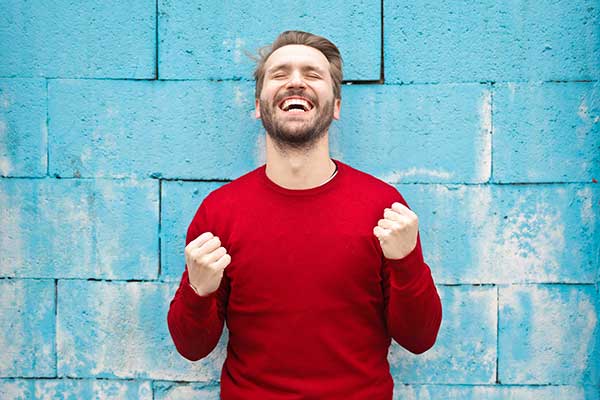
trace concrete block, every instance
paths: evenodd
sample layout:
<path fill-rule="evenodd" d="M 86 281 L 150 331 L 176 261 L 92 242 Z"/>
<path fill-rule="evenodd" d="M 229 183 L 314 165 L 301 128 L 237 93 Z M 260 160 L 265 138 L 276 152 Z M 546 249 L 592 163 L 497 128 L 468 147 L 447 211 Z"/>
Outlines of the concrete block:
<path fill-rule="evenodd" d="M 600 212 L 597 206 L 600 195 L 599 188 L 594 185 L 568 185 L 397 185 L 398 189 L 413 210 L 419 217 L 419 226 L 425 260 L 429 263 L 437 283 L 508 283 L 542 282 L 594 283 L 598 267 L 597 256 L 600 251 L 600 227 L 597 221 L 600 217 Z"/>
<path fill-rule="evenodd" d="M 500 288 L 499 305 L 499 379 L 502 384 L 542 384 L 565 385 L 579 384 L 596 385 L 600 384 L 600 329 L 598 323 L 600 304 L 596 288 L 592 285 L 516 285 Z"/>
<path fill-rule="evenodd" d="M 53 280 L 24 280 L 0 279 L 0 346 L 3 350 L 0 359 L 0 377 L 56 377 L 55 315 L 55 284 Z"/>
<path fill-rule="evenodd" d="M 193 363 L 179 355 L 168 332 L 167 317 L 169 303 L 175 293 L 176 287 L 172 284 L 164 284 L 145 282 L 113 282 L 70 280 L 60 280 L 58 288 L 58 320 L 57 324 L 58 362 L 58 373 L 59 377 L 181 380 L 207 382 L 218 380 L 226 353 L 227 334 L 225 329 L 219 344 L 207 358 Z"/>
<path fill-rule="evenodd" d="M 522 2 L 499 2 L 488 0 L 460 3 L 446 0 L 422 2 L 384 2 L 384 61 L 386 82 L 453 82 L 581 80 L 597 79 L 600 75 L 600 46 L 598 26 L 599 12 L 596 0 Z"/>
<path fill-rule="evenodd" d="M 259 137 L 259 122 L 254 119 L 254 100 L 251 90 L 252 84 L 247 82 L 191 82 L 91 80 L 58 80 L 49 83 L 49 111 L 51 119 L 49 129 L 50 174 L 65 177 L 150 177 L 205 179 L 232 179 L 253 168 L 263 156 L 264 141 Z"/>
<path fill-rule="evenodd" d="M 0 381 L 0 397 L 4 399 L 21 400 L 37 399 L 41 400 L 62 399 L 90 399 L 113 400 L 152 400 L 152 388 L 150 382 L 83 379 L 7 379 Z"/>
<path fill-rule="evenodd" d="M 440 399 L 488 400 L 528 400 L 551 399 L 590 400 L 596 400 L 600 399 L 600 392 L 597 387 L 591 386 L 526 386 L 492 385 L 483 386 L 471 385 L 408 385 L 404 386 L 395 387 L 394 396 L 394 400 Z"/>
<path fill-rule="evenodd" d="M 156 279 L 158 271 L 158 181 L 115 180 L 1 179 L 0 184 L 0 215 L 3 222 L 0 226 L 0 276 L 20 277 L 126 279 Z"/>
<path fill-rule="evenodd" d="M 154 382 L 154 400 L 187 400 L 191 398 L 195 398 L 205 400 L 220 400 L 220 388 L 219 384 L 186 384 L 170 382 Z"/>
<path fill-rule="evenodd" d="M 324 36 L 338 46 L 344 61 L 344 80 L 376 80 L 380 78 L 381 40 L 381 4 L 360 0 L 320 2 L 277 2 L 261 1 L 250 3 L 238 0 L 220 3 L 205 0 L 191 3 L 160 0 L 159 5 L 159 76 L 164 79 L 184 78 L 201 79 L 242 79 L 251 80 L 255 63 L 246 53 L 255 54 L 259 48 L 273 42 L 278 34 L 286 30 L 301 30 Z"/>
<path fill-rule="evenodd" d="M 491 166 L 491 92 L 488 85 L 471 84 L 467 85 L 413 85 L 409 86 L 353 85 L 344 87 L 340 121 L 331 128 L 330 145 L 332 154 L 355 167 L 377 176 L 385 181 L 397 183 L 414 182 L 458 182 L 480 183 L 489 181 Z"/>
<path fill-rule="evenodd" d="M 155 2 L 150 0 L 137 0 L 128 2 L 110 1 L 98 1 L 86 2 L 83 8 L 80 3 L 62 0 L 52 2 L 52 7 L 47 7 L 20 1 L 11 0 L 3 2 L 3 11 L 0 17 L 0 49 L 4 49 L 0 62 L 0 76 L 21 77 L 124 78 L 145 79 L 154 77 L 155 63 L 155 13 L 156 9 Z"/>
<path fill-rule="evenodd" d="M 0 79 L 0 176 L 29 176 L 29 177 L 46 175 L 47 169 L 47 130 L 46 115 L 47 111 L 46 102 L 46 81 L 38 79 Z"/>
<path fill-rule="evenodd" d="M 443 317 L 436 342 L 430 350 L 418 355 L 412 354 L 393 341 L 388 358 L 392 375 L 397 386 L 405 383 L 468 384 L 485 384 L 494 383 L 496 375 L 497 293 L 496 288 L 492 286 L 438 286 L 438 292 L 442 301 Z"/>
<path fill-rule="evenodd" d="M 185 257 L 184 252 L 186 244 L 186 238 L 187 230 L 197 210 L 204 198 L 212 191 L 224 184 L 220 182 L 198 182 L 162 181 L 161 216 L 161 280 L 179 282 L 185 267 Z"/>
<path fill-rule="evenodd" d="M 536 84 L 514 83 L 499 85 L 494 89 L 493 134 L 493 181 L 500 182 L 589 182 L 600 180 L 600 84 L 596 82 L 569 82 Z"/>

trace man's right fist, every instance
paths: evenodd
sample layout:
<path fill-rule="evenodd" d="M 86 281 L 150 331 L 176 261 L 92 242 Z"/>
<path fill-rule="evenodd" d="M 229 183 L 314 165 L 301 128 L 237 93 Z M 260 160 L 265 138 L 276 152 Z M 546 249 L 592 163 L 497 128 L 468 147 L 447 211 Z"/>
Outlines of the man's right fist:
<path fill-rule="evenodd" d="M 223 274 L 224 269 L 228 266 L 231 261 L 231 257 L 225 248 L 221 247 L 221 243 L 219 238 L 210 232 L 204 232 L 185 247 L 185 258 L 188 269 L 188 275 L 190 283 L 192 287 L 198 295 L 205 296 L 217 290 L 220 284 Z"/>

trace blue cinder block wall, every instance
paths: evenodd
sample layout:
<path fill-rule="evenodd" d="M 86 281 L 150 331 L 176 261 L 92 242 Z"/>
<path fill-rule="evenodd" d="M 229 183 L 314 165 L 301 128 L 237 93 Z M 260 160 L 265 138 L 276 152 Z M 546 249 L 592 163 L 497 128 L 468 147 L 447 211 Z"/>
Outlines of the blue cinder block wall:
<path fill-rule="evenodd" d="M 415 356 L 394 343 L 388 353 L 398 399 L 600 399 L 600 123 L 600 0 L 494 1 L 378 1 L 280 2 L 237 0 L 227 2 L 154 0 L 76 2 L 60 0 L 49 3 L 0 0 L 0 359 L 0 399 L 61 398 L 138 399 L 219 398 L 219 373 L 226 351 L 227 330 L 216 350 L 200 362 L 190 363 L 176 352 L 166 325 L 166 313 L 184 267 L 185 231 L 199 204 L 210 191 L 264 163 L 265 132 L 253 116 L 253 62 L 245 55 L 272 41 L 281 30 L 302 29 L 325 35 L 339 45 L 345 60 L 342 117 L 330 130 L 331 155 L 397 186 L 419 218 L 423 250 L 442 297 L 444 317 L 435 347 Z"/>

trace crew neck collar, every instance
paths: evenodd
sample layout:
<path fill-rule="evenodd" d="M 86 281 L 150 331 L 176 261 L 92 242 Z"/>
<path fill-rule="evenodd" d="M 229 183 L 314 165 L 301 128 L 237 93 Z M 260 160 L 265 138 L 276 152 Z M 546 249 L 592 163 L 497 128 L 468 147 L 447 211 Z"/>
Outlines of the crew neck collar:
<path fill-rule="evenodd" d="M 337 166 L 337 171 L 332 178 L 319 186 L 303 189 L 291 189 L 283 187 L 275 183 L 266 175 L 266 164 L 263 164 L 259 169 L 260 180 L 269 188 L 281 194 L 288 196 L 305 196 L 318 194 L 327 191 L 336 186 L 344 174 L 345 170 L 345 165 L 337 159 L 332 158 L 332 160 Z"/>

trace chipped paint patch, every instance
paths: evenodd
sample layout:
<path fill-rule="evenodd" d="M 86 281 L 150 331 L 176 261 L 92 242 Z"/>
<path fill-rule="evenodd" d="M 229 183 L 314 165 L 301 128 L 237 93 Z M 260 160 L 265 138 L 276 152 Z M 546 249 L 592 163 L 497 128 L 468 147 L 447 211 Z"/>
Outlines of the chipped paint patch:
<path fill-rule="evenodd" d="M 28 388 L 29 382 L 25 380 L 0 380 L 0 398 L 11 399 L 24 400 L 28 398 Z"/>
<path fill-rule="evenodd" d="M 477 255 L 475 259 L 482 271 L 483 275 L 498 283 L 547 280 L 556 281 L 560 275 L 562 255 L 565 251 L 565 222 L 562 213 L 557 206 L 539 198 L 532 207 L 529 194 L 520 194 L 508 208 L 499 210 L 495 209 L 496 203 L 492 198 L 492 188 L 483 186 L 474 192 L 469 205 L 477 231 L 475 251 Z"/>
<path fill-rule="evenodd" d="M 496 348 L 496 289 L 491 287 L 476 288 L 468 286 L 461 287 L 440 287 L 439 291 L 444 315 L 436 343 L 433 348 L 424 353 L 417 355 L 410 353 L 393 341 L 388 357 L 393 375 L 400 377 L 403 382 L 417 382 L 422 383 L 442 381 L 451 381 L 457 383 L 493 383 L 495 378 Z M 469 337 L 468 342 L 462 339 Z"/>
<path fill-rule="evenodd" d="M 581 201 L 580 212 L 580 220 L 590 226 L 593 231 L 596 221 L 596 214 L 593 208 L 593 195 L 592 191 L 590 187 L 584 187 L 577 190 L 576 195 Z"/>

